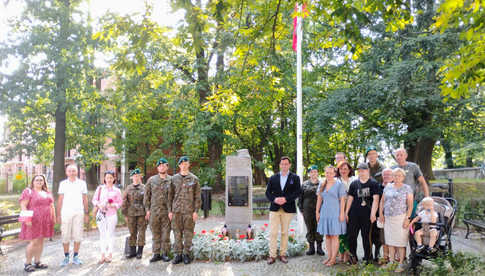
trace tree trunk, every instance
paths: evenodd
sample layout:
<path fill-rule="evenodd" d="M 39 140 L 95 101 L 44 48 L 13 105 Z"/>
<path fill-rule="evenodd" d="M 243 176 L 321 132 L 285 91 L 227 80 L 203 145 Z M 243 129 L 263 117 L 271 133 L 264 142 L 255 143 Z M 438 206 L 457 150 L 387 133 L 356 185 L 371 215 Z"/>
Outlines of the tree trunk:
<path fill-rule="evenodd" d="M 66 129 L 66 115 L 65 104 L 59 102 L 55 114 L 55 133 L 54 156 L 53 181 L 53 194 L 56 199 L 58 195 L 59 184 L 65 177 L 65 161 Z"/>
<path fill-rule="evenodd" d="M 96 165 L 92 165 L 86 172 L 86 181 L 88 188 L 88 190 L 95 190 L 99 184 L 98 182 L 97 173 L 97 167 Z"/>
<path fill-rule="evenodd" d="M 449 141 L 445 139 L 441 139 L 441 144 L 445 153 L 445 160 L 447 168 L 447 169 L 451 169 L 454 168 L 453 154 L 451 148 Z"/>
<path fill-rule="evenodd" d="M 418 149 L 416 162 L 419 166 L 424 176 L 427 181 L 434 179 L 435 179 L 432 168 L 432 155 L 434 147 L 436 141 L 434 139 L 427 137 L 423 137 L 419 140 L 417 149 Z"/>
<path fill-rule="evenodd" d="M 254 185 L 261 185 L 265 186 L 267 182 L 267 178 L 265 173 L 264 171 L 264 167 L 260 167 L 255 164 L 258 163 L 262 163 L 263 159 L 263 152 L 262 147 L 261 149 L 252 153 L 253 161 L 254 182 Z"/>
<path fill-rule="evenodd" d="M 473 167 L 473 163 L 472 152 L 470 149 L 468 152 L 467 150 L 466 157 L 466 167 Z"/>

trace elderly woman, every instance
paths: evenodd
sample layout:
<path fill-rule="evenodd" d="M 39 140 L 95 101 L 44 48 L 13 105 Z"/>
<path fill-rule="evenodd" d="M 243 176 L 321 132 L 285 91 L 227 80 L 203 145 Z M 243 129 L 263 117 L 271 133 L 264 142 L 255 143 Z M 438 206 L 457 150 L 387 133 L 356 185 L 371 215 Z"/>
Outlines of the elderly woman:
<path fill-rule="evenodd" d="M 313 255 L 317 252 L 318 255 L 324 255 L 323 251 L 322 246 L 323 237 L 317 231 L 317 221 L 315 215 L 316 206 L 317 198 L 317 188 L 319 187 L 318 168 L 316 165 L 312 165 L 308 170 L 310 178 L 303 183 L 302 188 L 302 192 L 299 198 L 298 206 L 303 213 L 304 219 L 306 225 L 307 231 L 306 237 L 309 244 L 309 250 L 305 253 L 308 255 Z M 315 250 L 315 242 L 316 243 L 316 252 Z"/>
<path fill-rule="evenodd" d="M 38 269 L 46 269 L 48 266 L 40 261 L 43 249 L 44 239 L 52 237 L 54 232 L 55 211 L 53 203 L 54 200 L 52 194 L 48 191 L 46 181 L 44 175 L 36 175 L 32 180 L 31 185 L 23 191 L 19 200 L 21 208 L 20 220 L 22 221 L 21 231 L 19 237 L 20 239 L 30 241 L 26 249 L 26 262 L 23 269 L 27 272 L 32 272 Z M 32 265 L 32 258 L 34 258 L 34 265 Z"/>
<path fill-rule="evenodd" d="M 396 249 L 399 253 L 399 266 L 397 267 L 395 272 L 403 272 L 404 268 L 403 263 L 405 255 L 405 251 L 408 241 L 408 230 L 410 221 L 410 217 L 413 209 L 413 192 L 410 186 L 403 183 L 406 175 L 405 171 L 400 168 L 395 168 L 393 172 L 394 183 L 388 184 L 384 189 L 381 202 L 380 203 L 380 215 L 379 219 L 384 223 L 384 232 L 386 245 L 389 247 L 389 256 L 394 256 Z"/>

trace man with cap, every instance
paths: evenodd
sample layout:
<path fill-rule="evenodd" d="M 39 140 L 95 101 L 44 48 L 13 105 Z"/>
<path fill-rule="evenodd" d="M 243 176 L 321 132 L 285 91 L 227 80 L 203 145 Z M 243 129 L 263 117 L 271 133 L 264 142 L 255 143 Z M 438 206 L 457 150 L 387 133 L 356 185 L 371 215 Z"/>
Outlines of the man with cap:
<path fill-rule="evenodd" d="M 377 150 L 375 146 L 369 146 L 366 150 L 365 157 L 368 161 L 367 164 L 369 168 L 370 177 L 376 180 L 379 184 L 379 197 L 383 196 L 382 195 L 383 189 L 382 185 L 383 179 L 382 172 L 384 167 L 378 160 L 378 154 Z M 377 221 L 371 224 L 371 247 L 374 246 L 374 261 L 378 262 L 379 259 L 380 249 L 382 245 L 380 241 L 380 235 L 383 230 L 377 227 Z M 379 211 L 378 209 L 377 215 L 378 217 Z"/>
<path fill-rule="evenodd" d="M 188 156 L 183 156 L 178 160 L 178 165 L 180 169 L 179 173 L 173 176 L 171 186 L 169 193 L 169 215 L 174 233 L 175 239 L 174 253 L 176 254 L 172 264 L 178 264 L 183 261 L 185 265 L 191 263 L 191 253 L 192 241 L 194 234 L 195 223 L 198 217 L 197 213 L 201 207 L 201 191 L 198 177 L 193 174 L 189 171 L 190 164 Z"/>
<path fill-rule="evenodd" d="M 137 260 L 142 258 L 143 248 L 145 244 L 145 234 L 147 225 L 145 208 L 144 203 L 145 186 L 142 182 L 142 177 L 140 169 L 136 168 L 130 173 L 133 183 L 127 186 L 123 195 L 123 202 L 121 208 L 122 212 L 125 216 L 130 234 L 129 242 L 130 250 L 130 254 L 125 257 L 132 258 L 136 256 Z M 135 249 L 138 244 L 138 250 Z"/>
<path fill-rule="evenodd" d="M 349 188 L 348 197 L 346 207 L 346 216 L 348 224 L 347 233 L 349 242 L 350 260 L 352 264 L 356 264 L 358 259 L 356 254 L 357 248 L 357 238 L 360 230 L 364 249 L 365 254 L 363 259 L 368 263 L 372 262 L 372 258 L 370 242 L 370 232 L 371 224 L 376 221 L 376 214 L 379 202 L 379 198 L 378 183 L 370 177 L 368 164 L 364 163 L 358 164 L 358 170 L 359 174 L 357 179 L 352 182 Z"/>
<path fill-rule="evenodd" d="M 157 162 L 157 174 L 149 178 L 146 184 L 145 191 L 144 203 L 146 211 L 146 219 L 150 221 L 151 230 L 153 235 L 153 243 L 152 247 L 153 255 L 149 262 L 155 262 L 161 260 L 166 262 L 170 261 L 169 253 L 171 248 L 170 239 L 170 220 L 168 215 L 170 203 L 169 196 L 169 192 L 172 181 L 172 176 L 168 175 L 168 161 L 164 158 L 160 158 Z"/>
<path fill-rule="evenodd" d="M 323 239 L 322 235 L 317 232 L 316 208 L 317 196 L 317 190 L 320 182 L 318 178 L 318 168 L 316 165 L 312 165 L 308 170 L 310 178 L 308 180 L 304 181 L 301 188 L 302 192 L 299 198 L 298 202 L 298 206 L 303 213 L 304 219 L 306 225 L 307 231 L 306 237 L 309 244 L 309 250 L 305 253 L 308 255 L 315 255 L 315 242 L 316 244 L 316 251 L 318 255 L 324 255 L 324 252 L 322 248 L 322 243 Z"/>
<path fill-rule="evenodd" d="M 378 183 L 382 183 L 382 171 L 385 167 L 378 161 L 378 157 L 379 155 L 375 146 L 371 146 L 366 149 L 365 158 L 368 160 L 367 164 L 369 168 L 370 177 L 375 179 Z"/>

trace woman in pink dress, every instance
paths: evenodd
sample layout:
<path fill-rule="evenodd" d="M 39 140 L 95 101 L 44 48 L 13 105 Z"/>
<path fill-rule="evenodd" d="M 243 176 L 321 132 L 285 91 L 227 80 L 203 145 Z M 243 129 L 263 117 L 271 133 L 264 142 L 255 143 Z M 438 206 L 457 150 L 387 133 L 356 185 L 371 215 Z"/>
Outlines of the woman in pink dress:
<path fill-rule="evenodd" d="M 100 234 L 100 241 L 101 257 L 98 264 L 109 263 L 112 261 L 112 256 L 114 244 L 114 234 L 117 223 L 117 210 L 122 206 L 122 197 L 121 192 L 118 188 L 114 186 L 115 180 L 115 175 L 113 171 L 106 171 L 104 175 L 104 185 L 98 186 L 98 187 L 93 197 L 92 203 L 97 209 L 96 218 L 97 224 Z"/>
<path fill-rule="evenodd" d="M 26 249 L 26 261 L 23 269 L 27 272 L 31 272 L 37 269 L 45 269 L 49 266 L 42 264 L 40 260 L 43 249 L 44 238 L 49 238 L 53 236 L 54 231 L 55 211 L 52 194 L 48 191 L 46 181 L 44 175 L 36 175 L 32 180 L 31 185 L 23 191 L 19 200 L 22 212 L 33 211 L 32 217 L 23 222 L 22 223 L 19 239 L 30 241 Z M 34 258 L 34 265 L 32 265 L 32 258 Z"/>

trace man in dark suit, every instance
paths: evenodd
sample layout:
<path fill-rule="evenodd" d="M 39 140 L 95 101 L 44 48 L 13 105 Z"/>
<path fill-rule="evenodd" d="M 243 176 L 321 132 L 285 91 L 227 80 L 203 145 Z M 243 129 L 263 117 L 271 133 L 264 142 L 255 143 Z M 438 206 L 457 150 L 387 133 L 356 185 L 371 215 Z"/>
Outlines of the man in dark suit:
<path fill-rule="evenodd" d="M 283 156 L 280 160 L 280 172 L 272 176 L 267 183 L 266 196 L 271 203 L 270 208 L 270 213 L 269 217 L 270 223 L 270 232 L 269 257 L 267 263 L 272 264 L 275 262 L 277 254 L 277 238 L 279 230 L 281 229 L 281 233 L 280 254 L 279 259 L 284 263 L 288 262 L 287 258 L 288 230 L 291 220 L 296 212 L 296 207 L 295 200 L 300 196 L 301 190 L 300 180 L 299 176 L 289 171 L 291 164 L 289 157 Z"/>

